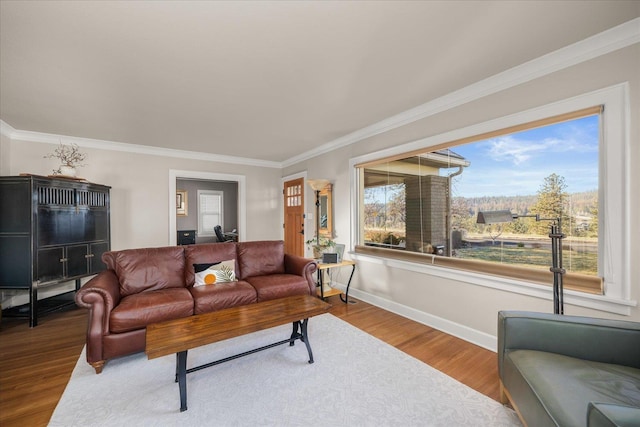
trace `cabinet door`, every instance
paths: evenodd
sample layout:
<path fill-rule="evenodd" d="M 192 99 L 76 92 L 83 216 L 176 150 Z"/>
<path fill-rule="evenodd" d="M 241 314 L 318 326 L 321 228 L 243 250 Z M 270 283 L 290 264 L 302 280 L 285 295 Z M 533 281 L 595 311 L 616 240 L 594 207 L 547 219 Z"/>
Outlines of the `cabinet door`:
<path fill-rule="evenodd" d="M 106 265 L 103 263 L 101 258 L 103 253 L 109 251 L 110 247 L 108 242 L 103 242 L 99 243 L 94 243 L 90 245 L 90 273 L 93 274 L 97 273 L 106 269 Z"/>
<path fill-rule="evenodd" d="M 2 235 L 0 232 L 0 286 L 3 288 L 27 288 L 31 286 L 32 282 L 31 243 L 30 236 L 19 235 L 15 236 L 9 235 Z"/>
<path fill-rule="evenodd" d="M 109 240 L 109 212 L 102 208 L 92 208 L 90 215 L 91 227 L 90 227 L 92 238 L 91 240 Z"/>
<path fill-rule="evenodd" d="M 0 210 L 0 233 L 31 233 L 31 195 L 29 183 L 25 181 L 17 182 L 2 181 L 0 184 L 0 204 L 2 207 Z"/>
<path fill-rule="evenodd" d="M 88 273 L 88 245 L 84 244 L 79 245 L 66 246 L 67 269 L 66 276 L 70 278 L 85 275 Z"/>
<path fill-rule="evenodd" d="M 38 207 L 37 241 L 39 246 L 56 245 L 60 245 L 72 242 L 72 219 L 75 214 L 73 210 L 43 207 Z"/>
<path fill-rule="evenodd" d="M 66 260 L 64 256 L 64 247 L 58 247 L 42 249 L 38 250 L 37 257 L 36 277 L 38 281 L 44 282 L 58 280 L 62 279 L 64 276 L 64 264 Z"/>

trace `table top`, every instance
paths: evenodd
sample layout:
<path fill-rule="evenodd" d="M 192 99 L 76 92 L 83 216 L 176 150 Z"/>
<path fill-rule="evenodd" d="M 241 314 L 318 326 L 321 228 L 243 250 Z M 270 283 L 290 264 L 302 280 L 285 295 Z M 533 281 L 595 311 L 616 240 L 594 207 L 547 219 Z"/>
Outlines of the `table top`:
<path fill-rule="evenodd" d="M 325 263 L 319 262 L 317 263 L 319 271 L 320 270 L 321 270 L 339 267 L 346 266 L 354 266 L 357 264 L 353 261 L 349 260 L 344 260 L 338 263 Z"/>
<path fill-rule="evenodd" d="M 300 295 L 230 308 L 214 312 L 151 324 L 146 327 L 146 345 L 145 352 L 150 359 L 184 351 L 200 346 L 212 343 L 281 325 L 298 321 L 328 312 L 331 305 L 311 295 Z"/>

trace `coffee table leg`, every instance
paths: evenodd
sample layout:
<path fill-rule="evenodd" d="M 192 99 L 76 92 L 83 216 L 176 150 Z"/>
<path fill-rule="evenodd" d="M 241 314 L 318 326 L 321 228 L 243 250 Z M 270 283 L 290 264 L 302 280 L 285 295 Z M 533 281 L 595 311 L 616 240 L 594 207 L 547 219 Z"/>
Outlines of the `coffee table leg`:
<path fill-rule="evenodd" d="M 307 327 L 309 318 L 307 318 L 302 321 L 299 322 L 301 329 L 301 339 L 305 344 L 308 351 L 309 357 L 309 362 L 307 363 L 311 364 L 314 363 L 313 355 L 309 341 L 308 336 Z"/>
<path fill-rule="evenodd" d="M 300 321 L 296 321 L 292 323 L 293 328 L 292 333 L 290 338 L 290 342 L 289 344 L 290 346 L 294 346 L 295 342 L 299 335 L 298 331 L 299 327 Z"/>
<path fill-rule="evenodd" d="M 179 386 L 180 396 L 180 411 L 182 412 L 187 410 L 187 401 L 186 378 L 186 371 L 187 351 L 184 351 L 177 353 L 177 377 Z"/>

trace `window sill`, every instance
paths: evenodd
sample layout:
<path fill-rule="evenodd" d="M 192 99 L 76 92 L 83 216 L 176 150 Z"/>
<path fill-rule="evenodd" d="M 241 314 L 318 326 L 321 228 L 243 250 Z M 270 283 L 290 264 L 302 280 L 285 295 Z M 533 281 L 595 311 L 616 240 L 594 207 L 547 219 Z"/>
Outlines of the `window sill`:
<path fill-rule="evenodd" d="M 519 280 L 462 270 L 453 269 L 437 266 L 359 253 L 351 252 L 350 257 L 354 260 L 384 265 L 390 267 L 432 276 L 459 281 L 471 284 L 544 299 L 553 301 L 553 293 L 551 287 Z M 637 307 L 637 301 L 613 298 L 602 295 L 596 295 L 570 290 L 564 290 L 564 303 L 587 308 L 628 316 L 631 314 L 631 307 Z"/>

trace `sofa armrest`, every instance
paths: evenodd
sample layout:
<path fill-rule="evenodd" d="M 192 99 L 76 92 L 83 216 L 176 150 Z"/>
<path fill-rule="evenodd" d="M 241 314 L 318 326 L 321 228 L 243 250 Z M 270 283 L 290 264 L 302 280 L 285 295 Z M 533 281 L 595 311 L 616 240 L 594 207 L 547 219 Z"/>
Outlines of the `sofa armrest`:
<path fill-rule="evenodd" d="M 640 426 L 640 408 L 620 405 L 590 402 L 588 406 L 587 423 L 587 427 L 613 427 L 620 426 L 625 427 Z"/>
<path fill-rule="evenodd" d="M 498 316 L 498 359 L 500 376 L 502 379 L 502 365 L 506 352 L 518 349 L 534 350 L 560 354 L 581 359 L 640 368 L 640 323 L 634 322 L 530 312 L 512 311 L 499 311 Z"/>
<path fill-rule="evenodd" d="M 89 313 L 86 344 L 87 362 L 92 363 L 102 360 L 102 337 L 109 334 L 109 320 L 110 314 L 113 309 L 120 301 L 119 282 L 114 270 L 104 270 L 90 280 L 77 291 L 75 298 L 76 304 L 81 307 L 88 309 Z"/>
<path fill-rule="evenodd" d="M 285 273 L 297 275 L 305 277 L 309 285 L 311 295 L 315 295 L 316 287 L 316 282 L 313 276 L 317 269 L 317 265 L 315 261 L 310 259 L 288 254 L 284 254 L 284 261 Z"/>

